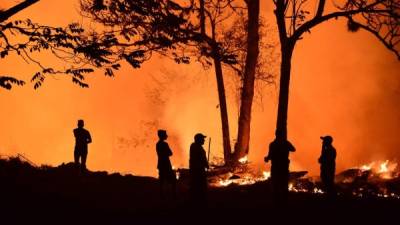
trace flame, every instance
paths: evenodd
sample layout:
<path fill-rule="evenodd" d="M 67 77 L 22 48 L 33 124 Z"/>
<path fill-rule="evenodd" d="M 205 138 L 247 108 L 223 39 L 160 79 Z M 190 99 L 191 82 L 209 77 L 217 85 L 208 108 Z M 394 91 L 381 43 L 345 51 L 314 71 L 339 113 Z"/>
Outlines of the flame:
<path fill-rule="evenodd" d="M 220 180 L 219 183 L 220 186 L 224 186 L 224 187 L 229 185 L 233 183 L 233 180 L 232 180 L 226 179 L 228 180 Z"/>
<path fill-rule="evenodd" d="M 236 173 L 229 172 L 210 184 L 219 187 L 225 187 L 233 184 L 240 185 L 250 185 L 267 180 L 271 177 L 270 171 L 263 171 L 260 173 L 255 173 L 245 169 Z M 355 168 L 365 171 L 369 171 L 368 173 L 371 179 L 371 182 L 382 182 L 378 179 L 391 179 L 400 175 L 399 171 L 396 169 L 398 164 L 389 160 L 383 161 L 375 161 Z M 304 179 L 292 180 L 288 185 L 288 191 L 293 192 L 299 192 L 320 195 L 325 193 L 313 179 L 308 178 Z M 374 196 L 380 198 L 391 198 L 400 199 L 400 194 L 392 192 L 384 187 L 380 188 L 378 192 L 363 187 L 358 187 L 357 189 L 353 189 L 350 193 L 355 197 L 360 198 L 367 196 Z M 247 162 L 247 156 L 240 159 L 240 162 L 243 163 Z M 232 177 L 235 173 L 238 177 Z M 337 193 L 340 195 L 343 193 Z"/>
<path fill-rule="evenodd" d="M 380 164 L 379 171 L 378 173 L 385 173 L 389 171 L 388 166 L 389 160 L 386 160 L 386 161 Z"/>
<path fill-rule="evenodd" d="M 177 170 L 175 166 L 172 166 L 173 171 L 175 172 L 176 180 L 179 180 L 180 176 L 180 174 L 179 170 Z"/>
<path fill-rule="evenodd" d="M 288 190 L 290 191 L 294 191 L 293 183 L 289 183 Z"/>
<path fill-rule="evenodd" d="M 372 169 L 372 164 L 367 164 L 369 165 L 363 165 L 359 168 L 363 171 L 368 171 Z"/>
<path fill-rule="evenodd" d="M 320 189 L 316 187 L 313 189 L 313 193 L 318 194 L 323 194 L 324 192 Z"/>
<path fill-rule="evenodd" d="M 248 156 L 247 155 L 243 157 L 238 160 L 240 163 L 244 164 L 248 162 Z"/>
<path fill-rule="evenodd" d="M 372 171 L 373 174 L 380 177 L 380 178 L 387 179 L 391 179 L 393 178 L 396 171 L 397 165 L 397 163 L 389 161 L 390 160 L 386 160 L 381 162 L 377 161 L 371 162 L 371 163 L 360 166 L 359 169 L 363 171 Z"/>
<path fill-rule="evenodd" d="M 224 178 L 220 178 L 216 183 L 212 184 L 213 185 L 218 187 L 224 187 L 228 186 L 232 184 L 243 185 L 247 185 L 256 184 L 254 183 L 265 181 L 269 179 L 271 175 L 270 171 L 263 171 L 261 175 L 257 176 L 253 174 L 249 173 L 244 175 L 240 178 L 234 179 L 229 179 L 232 177 L 233 173 L 228 173 Z"/>
<path fill-rule="evenodd" d="M 271 175 L 270 171 L 263 171 L 263 174 L 264 180 L 268 180 L 271 176 Z"/>

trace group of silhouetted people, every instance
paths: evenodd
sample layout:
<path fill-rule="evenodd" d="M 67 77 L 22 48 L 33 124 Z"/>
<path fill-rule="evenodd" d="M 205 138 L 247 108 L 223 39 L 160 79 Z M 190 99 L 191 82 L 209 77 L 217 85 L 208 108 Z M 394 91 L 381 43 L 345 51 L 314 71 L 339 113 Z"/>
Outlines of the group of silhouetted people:
<path fill-rule="evenodd" d="M 289 152 L 295 152 L 295 148 L 287 139 L 282 132 L 277 131 L 275 140 L 270 143 L 268 155 L 264 158 L 265 162 L 271 161 L 271 179 L 273 195 L 275 202 L 286 203 L 288 195 L 289 169 Z M 198 132 L 194 137 L 194 141 L 190 147 L 189 171 L 190 177 L 190 197 L 193 202 L 199 205 L 206 203 L 207 183 L 207 170 L 209 167 L 206 153 L 203 147 L 206 136 Z M 175 172 L 172 167 L 170 159 L 173 153 L 166 141 L 168 137 L 166 130 L 158 130 L 158 136 L 159 140 L 156 145 L 156 150 L 158 158 L 157 168 L 159 172 L 160 194 L 164 199 L 166 192 L 170 192 L 175 199 L 176 195 L 176 183 L 177 181 Z M 320 164 L 320 176 L 324 190 L 328 197 L 332 198 L 336 196 L 334 180 L 335 176 L 335 171 L 336 149 L 332 146 L 333 138 L 330 136 L 322 136 L 322 146 L 321 155 L 318 160 Z M 86 171 L 86 161 L 88 153 L 88 144 L 92 142 L 91 136 L 88 130 L 84 129 L 84 120 L 78 120 L 78 127 L 73 130 L 75 139 L 74 158 L 76 166 L 82 171 Z"/>
<path fill-rule="evenodd" d="M 208 162 L 205 151 L 203 147 L 205 140 L 206 136 L 200 133 L 199 133 L 194 136 L 194 142 L 191 144 L 190 149 L 189 170 L 190 176 L 190 197 L 192 202 L 198 205 L 203 205 L 206 203 L 207 183 L 207 176 L 206 171 L 209 167 Z M 175 199 L 176 195 L 176 176 L 175 172 L 172 167 L 169 157 L 173 154 L 166 140 L 168 136 L 166 130 L 158 130 L 158 134 L 159 140 L 156 145 L 156 150 L 158 158 L 158 163 L 157 167 L 159 172 L 160 192 L 161 197 L 164 198 L 165 196 L 165 192 L 168 188 Z"/>
<path fill-rule="evenodd" d="M 286 203 L 288 195 L 289 169 L 289 152 L 295 152 L 295 148 L 287 139 L 282 132 L 277 131 L 275 140 L 270 143 L 268 155 L 264 158 L 265 162 L 271 161 L 271 179 L 274 201 L 278 203 Z M 335 171 L 336 149 L 332 146 L 333 138 L 330 136 L 322 136 L 322 146 L 321 155 L 318 160 L 320 167 L 320 177 L 323 185 L 323 189 L 329 198 L 334 198 L 336 195 L 334 179 L 335 177 Z"/>

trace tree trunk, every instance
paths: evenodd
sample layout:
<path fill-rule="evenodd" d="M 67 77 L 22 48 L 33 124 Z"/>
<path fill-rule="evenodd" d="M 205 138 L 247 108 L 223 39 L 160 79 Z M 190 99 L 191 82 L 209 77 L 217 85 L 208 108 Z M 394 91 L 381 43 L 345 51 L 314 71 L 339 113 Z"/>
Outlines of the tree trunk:
<path fill-rule="evenodd" d="M 259 18 L 260 4 L 259 0 L 247 0 L 248 16 L 247 46 L 247 53 L 241 97 L 240 113 L 239 117 L 237 141 L 235 145 L 235 149 L 234 156 L 235 161 L 247 155 L 249 151 L 250 133 L 250 128 L 252 105 L 254 93 L 254 85 L 256 69 L 259 51 Z"/>
<path fill-rule="evenodd" d="M 223 142 L 223 147 L 224 159 L 225 163 L 231 161 L 231 147 L 230 143 L 229 124 L 227 108 L 227 107 L 224 84 L 221 62 L 218 57 L 214 57 L 214 64 L 217 84 L 219 100 L 220 111 L 221 117 L 222 132 Z"/>
<path fill-rule="evenodd" d="M 223 148 L 224 160 L 225 164 L 229 164 L 231 160 L 232 156 L 231 150 L 230 139 L 229 122 L 227 108 L 227 103 L 226 99 L 224 83 L 222 67 L 220 54 L 220 50 L 218 44 L 216 40 L 216 24 L 211 20 L 211 37 L 212 43 L 210 43 L 212 48 L 214 64 L 215 72 L 216 76 L 217 86 L 219 101 L 219 105 L 221 117 L 221 121 L 223 144 Z M 205 32 L 205 28 L 204 5 L 204 1 L 200 0 L 200 3 L 203 4 L 203 8 L 201 12 L 202 16 L 201 17 L 201 24 L 202 30 L 201 28 L 202 35 L 206 36 Z"/>
<path fill-rule="evenodd" d="M 278 109 L 277 122 L 276 131 L 276 135 L 285 140 L 287 140 L 287 118 L 288 112 L 289 90 L 290 79 L 291 67 L 291 60 L 294 46 L 288 41 L 283 42 L 285 43 L 281 43 L 281 58 L 280 79 L 280 83 L 279 98 Z"/>

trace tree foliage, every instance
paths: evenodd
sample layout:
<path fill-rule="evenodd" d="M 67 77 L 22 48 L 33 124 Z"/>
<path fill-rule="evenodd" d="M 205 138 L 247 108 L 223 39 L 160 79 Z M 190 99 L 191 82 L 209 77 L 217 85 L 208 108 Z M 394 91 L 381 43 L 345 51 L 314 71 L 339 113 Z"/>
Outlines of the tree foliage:
<path fill-rule="evenodd" d="M 135 68 L 139 67 L 142 62 L 150 58 L 153 52 L 157 52 L 165 56 L 171 57 L 178 63 L 189 63 L 189 59 L 186 55 L 179 54 L 175 51 L 178 44 L 184 44 L 194 40 L 202 39 L 196 31 L 197 28 L 190 22 L 190 16 L 193 9 L 190 4 L 185 6 L 169 0 L 115 0 L 108 1 L 94 0 L 81 0 L 81 14 L 98 23 L 104 28 L 102 32 L 106 35 L 114 36 L 119 41 L 114 45 L 119 47 L 120 51 L 116 53 L 123 58 Z"/>
<path fill-rule="evenodd" d="M 301 38 L 304 33 L 312 31 L 311 29 L 322 23 L 333 19 L 344 18 L 348 20 L 348 30 L 354 32 L 362 29 L 372 34 L 376 37 L 391 51 L 400 59 L 400 5 L 400 1 L 386 0 L 347 0 L 336 3 L 329 7 L 326 0 L 274 0 L 276 7 L 275 11 L 278 18 L 278 25 L 280 29 L 281 38 L 288 38 L 288 41 L 294 43 Z M 306 5 L 317 5 L 316 12 L 312 15 Z M 327 10 L 332 7 L 335 10 Z"/>
<path fill-rule="evenodd" d="M 35 89 L 41 86 L 48 75 L 64 74 L 71 77 L 72 82 L 82 87 L 89 87 L 85 80 L 85 74 L 93 72 L 95 68 L 103 68 L 106 76 L 113 76 L 113 71 L 119 69 L 120 66 L 118 62 L 122 57 L 116 57 L 115 52 L 120 50 L 113 46 L 119 42 L 114 36 L 110 35 L 98 34 L 95 32 L 87 32 L 78 23 L 72 23 L 64 27 L 56 27 L 38 24 L 31 21 L 30 19 L 9 21 L 9 18 L 18 12 L 38 1 L 39 0 L 27 0 L 7 10 L 0 12 L 0 59 L 4 59 L 13 54 L 19 56 L 24 62 L 35 64 L 39 69 L 32 77 L 31 81 Z M 11 89 L 13 85 L 22 85 L 26 82 L 17 78 L 13 74 L 8 76 L 0 76 L 0 86 L 7 89 Z M 54 56 L 67 65 L 62 68 L 56 68 L 52 65 L 46 65 L 38 59 L 41 53 Z M 131 55 L 130 58 L 140 61 L 141 55 Z"/>

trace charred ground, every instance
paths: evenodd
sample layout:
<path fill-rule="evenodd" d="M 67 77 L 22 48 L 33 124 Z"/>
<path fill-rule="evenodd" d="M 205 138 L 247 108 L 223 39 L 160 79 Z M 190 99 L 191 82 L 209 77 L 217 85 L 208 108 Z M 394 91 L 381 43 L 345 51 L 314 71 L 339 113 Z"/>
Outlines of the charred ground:
<path fill-rule="evenodd" d="M 179 196 L 175 201 L 171 199 L 161 200 L 159 196 L 158 183 L 156 178 L 101 172 L 88 172 L 83 174 L 76 170 L 72 163 L 64 164 L 57 167 L 44 166 L 40 167 L 34 167 L 18 158 L 0 159 L 0 220 L 6 222 L 0 224 L 279 224 L 293 223 L 298 224 L 336 224 L 340 223 L 369 224 L 377 222 L 385 224 L 398 224 L 398 218 L 397 214 L 400 210 L 400 200 L 369 197 L 358 198 L 350 195 L 341 195 L 336 201 L 329 201 L 321 195 L 306 193 L 290 193 L 288 206 L 283 209 L 279 209 L 272 204 L 272 199 L 268 181 L 245 186 L 232 185 L 227 187 L 209 188 L 208 209 L 193 209 L 188 202 L 188 188 L 186 179 L 180 179 L 178 184 Z"/>

